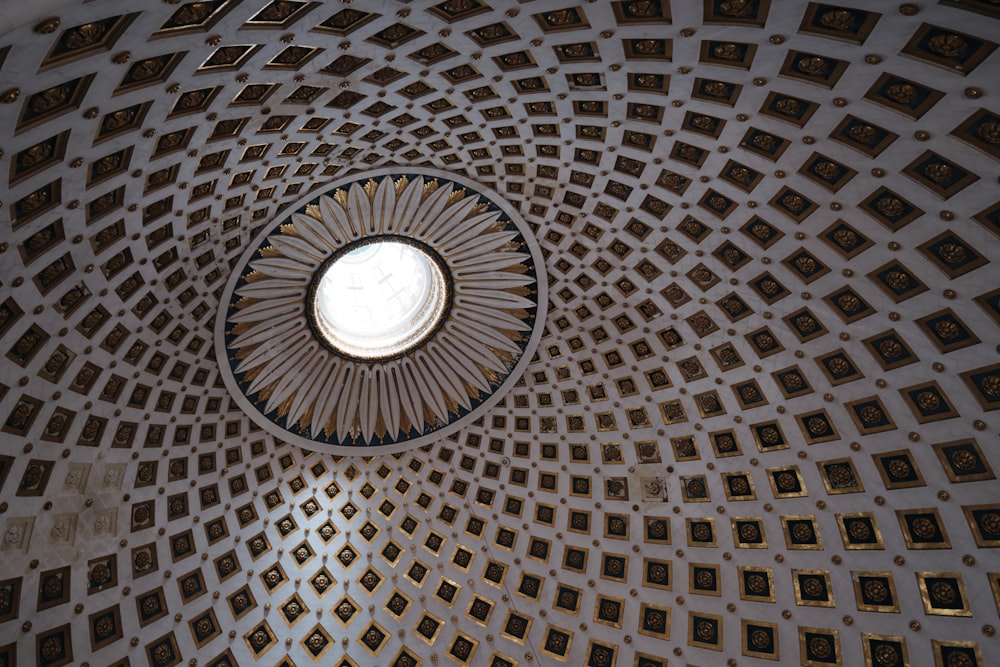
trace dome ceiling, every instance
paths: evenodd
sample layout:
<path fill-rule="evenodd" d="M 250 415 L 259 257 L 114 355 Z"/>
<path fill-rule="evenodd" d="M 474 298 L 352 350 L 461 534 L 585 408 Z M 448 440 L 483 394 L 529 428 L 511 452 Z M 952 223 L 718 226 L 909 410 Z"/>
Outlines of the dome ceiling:
<path fill-rule="evenodd" d="M 986 665 L 1000 662 L 996 633 L 1000 608 L 1000 502 L 995 474 L 1000 390 L 999 108 L 995 100 L 997 3 L 982 1 L 830 4 L 758 0 L 485 3 L 481 0 L 325 3 L 284 0 L 119 3 L 40 4 L 33 19 L 0 37 L 0 147 L 7 180 L 0 215 L 6 228 L 0 254 L 0 662 L 13 665 L 550 665 Z M 550 297 L 539 346 L 511 391 L 481 418 L 419 449 L 392 455 L 342 458 L 298 449 L 256 425 L 226 388 L 213 333 L 227 283 L 259 236 L 339 180 L 389 169 L 442 169 L 502 199 L 526 221 L 544 257 Z"/>

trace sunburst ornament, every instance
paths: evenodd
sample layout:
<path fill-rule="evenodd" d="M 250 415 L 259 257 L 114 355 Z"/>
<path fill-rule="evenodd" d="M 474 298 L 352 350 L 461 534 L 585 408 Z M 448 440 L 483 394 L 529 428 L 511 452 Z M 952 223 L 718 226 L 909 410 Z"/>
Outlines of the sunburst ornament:
<path fill-rule="evenodd" d="M 226 311 L 216 319 L 216 350 L 225 350 L 228 363 L 219 363 L 227 388 L 249 417 L 275 436 L 305 448 L 355 455 L 360 450 L 398 451 L 430 443 L 475 420 L 497 402 L 521 376 L 540 340 L 547 306 L 547 283 L 541 251 L 531 231 L 512 206 L 469 179 L 434 169 L 383 169 L 333 182 L 329 190 L 262 232 L 234 268 L 222 299 Z"/>

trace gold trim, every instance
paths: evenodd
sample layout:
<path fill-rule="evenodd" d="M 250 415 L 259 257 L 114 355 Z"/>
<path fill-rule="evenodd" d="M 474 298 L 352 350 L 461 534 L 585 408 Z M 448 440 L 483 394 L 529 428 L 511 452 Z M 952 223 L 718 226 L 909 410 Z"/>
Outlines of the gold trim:
<path fill-rule="evenodd" d="M 823 542 L 815 516 L 811 515 L 789 515 L 780 517 L 783 533 L 785 537 L 786 547 L 791 550 L 823 550 Z M 793 521 L 798 522 L 807 522 L 811 524 L 811 535 L 815 543 L 797 544 L 793 543 L 788 523 Z"/>
<path fill-rule="evenodd" d="M 997 381 L 1000 377 L 1000 363 L 995 363 L 990 365 L 976 368 L 959 374 L 964 384 L 979 404 L 984 412 L 1000 409 L 1000 402 L 991 403 L 988 399 L 996 394 Z M 972 376 L 978 374 L 988 374 L 978 386 L 974 381 Z M 978 338 L 971 336 L 978 342 Z"/>
<path fill-rule="evenodd" d="M 998 614 L 1000 616 L 1000 572 L 992 572 L 987 574 L 990 584 Z"/>
<path fill-rule="evenodd" d="M 617 0 L 612 3 L 612 7 L 616 22 L 620 25 L 649 24 L 670 24 L 672 20 L 671 9 L 668 2 L 650 3 L 635 3 L 640 4 L 652 5 L 650 13 L 645 16 L 630 16 L 626 14 L 626 5 L 630 5 L 634 3 Z M 659 14 L 652 13 L 652 9 L 654 11 L 659 4 Z"/>
<path fill-rule="evenodd" d="M 723 40 L 712 49 L 712 40 L 703 40 L 700 45 L 699 62 L 704 64 L 746 70 L 750 70 L 757 51 L 758 44 L 754 43 L 747 43 Z M 734 50 L 744 48 L 743 56 L 739 57 Z"/>
<path fill-rule="evenodd" d="M 647 557 L 643 559 L 643 572 L 646 574 L 651 566 L 657 566 L 662 567 L 666 570 L 667 576 L 667 583 L 663 584 L 653 583 L 649 581 L 648 576 L 644 576 L 642 585 L 648 588 L 652 588 L 662 590 L 672 590 L 673 578 L 673 574 L 674 570 L 672 561 L 657 559 Z"/>
<path fill-rule="evenodd" d="M 465 616 L 472 620 L 475 623 L 483 627 L 487 627 L 496 608 L 495 604 L 485 597 L 478 595 L 473 595 L 472 599 L 470 600 L 465 612 Z M 472 614 L 472 609 L 479 603 L 485 604 L 488 608 L 484 618 L 480 619 Z"/>
<path fill-rule="evenodd" d="M 742 470 L 738 472 L 727 472 L 721 473 L 722 477 L 722 488 L 726 495 L 726 500 L 732 502 L 736 502 L 744 500 L 757 500 L 757 488 L 754 484 L 749 470 Z M 733 490 L 731 482 L 741 478 L 747 482 L 746 493 L 738 493 L 739 489 Z"/>
<path fill-rule="evenodd" d="M 951 484 L 995 479 L 995 474 L 988 460 L 984 455 L 980 446 L 975 437 L 934 444 L 932 447 Z M 956 447 L 961 445 L 968 445 L 973 451 L 973 455 L 977 461 L 962 457 L 949 459 L 945 450 L 950 447 Z M 954 468 L 958 465 L 985 468 L 982 472 L 966 475 L 957 475 Z"/>
<path fill-rule="evenodd" d="M 359 613 L 363 608 L 356 600 L 349 595 L 346 595 L 338 601 L 336 606 L 330 610 L 333 615 L 344 628 L 349 626 L 355 614 Z M 340 615 L 336 613 L 336 608 L 345 603 L 345 602 L 354 608 L 355 612 L 345 621 Z M 284 606 L 285 602 L 281 604 Z M 304 617 L 305 613 L 301 615 Z M 290 601 L 293 598 L 289 598 Z"/>
<path fill-rule="evenodd" d="M 670 517 L 662 516 L 643 516 L 642 519 L 644 523 L 642 541 L 648 544 L 670 544 Z M 661 522 L 665 525 L 662 537 L 650 536 L 651 526 L 660 524 Z"/>
<path fill-rule="evenodd" d="M 624 598 L 617 598 L 598 594 L 596 601 L 595 599 L 593 621 L 597 623 L 619 629 L 622 627 L 622 620 L 628 607 Z M 602 603 L 609 602 L 613 604 L 617 604 L 618 617 L 618 621 L 611 621 L 601 618 L 602 614 Z"/>
<path fill-rule="evenodd" d="M 990 143 L 983 137 L 976 138 L 972 131 L 983 118 L 996 115 L 984 108 L 980 108 L 953 130 L 949 134 L 971 146 L 996 159 L 1000 159 L 1000 148 L 995 144 Z"/>
<path fill-rule="evenodd" d="M 949 199 L 959 192 L 980 179 L 974 172 L 931 150 L 926 150 L 903 168 L 901 172 L 919 185 L 945 200 Z M 953 168 L 965 174 L 960 178 L 946 185 L 939 183 L 924 172 L 919 170 L 920 165 L 933 159 L 937 161 L 927 167 L 939 165 L 941 169 L 949 170 Z M 951 172 L 946 172 L 941 176 L 946 176 Z"/>
<path fill-rule="evenodd" d="M 480 642 L 459 631 L 448 646 L 447 655 L 448 658 L 463 666 L 471 664 L 477 650 L 479 646 Z M 453 654 L 454 647 L 460 639 L 472 645 L 466 658 L 462 658 Z"/>
<path fill-rule="evenodd" d="M 843 655 L 841 650 L 839 630 L 800 626 L 798 630 L 800 660 L 802 667 L 827 667 L 832 664 L 838 667 L 843 666 Z M 836 656 L 836 660 L 832 662 L 826 659 L 816 660 L 809 659 L 808 654 L 820 650 L 820 645 L 807 643 L 807 634 L 825 635 L 833 638 L 833 646 L 823 646 L 822 650 L 831 652 Z"/>
<path fill-rule="evenodd" d="M 293 1 L 289 2 L 275 1 L 263 7 L 247 20 L 239 29 L 282 29 L 286 28 L 322 4 L 321 2 L 307 2 Z M 268 10 L 272 9 L 280 14 L 272 18 L 265 16 L 258 18 Z"/>
<path fill-rule="evenodd" d="M 372 620 L 355 639 L 356 643 L 360 644 L 369 654 L 375 657 L 381 652 L 390 641 L 391 635 L 386 629 L 376 622 Z M 371 649 L 363 640 L 366 634 L 373 628 L 383 635 L 382 639 L 375 650 Z M 332 646 L 335 642 L 331 641 Z"/>
<path fill-rule="evenodd" d="M 689 594 L 705 596 L 718 597 L 722 597 L 721 569 L 719 564 L 703 563 L 689 563 L 688 576 L 689 585 L 688 590 Z"/>
<path fill-rule="evenodd" d="M 835 459 L 815 462 L 824 485 L 825 489 L 829 495 L 834 495 L 856 493 L 863 493 L 865 489 L 861 478 L 857 470 L 851 457 L 846 457 Z M 830 478 L 830 473 L 825 466 L 838 466 L 845 464 L 850 471 L 850 476 L 854 479 L 854 484 L 847 486 L 842 486 L 838 484 L 837 480 Z"/>
<path fill-rule="evenodd" d="M 848 20 L 856 20 L 853 11 L 859 11 L 863 16 L 863 21 L 856 31 L 842 30 L 833 27 L 819 26 L 815 25 L 817 14 L 823 6 L 819 3 L 811 2 L 807 6 L 806 11 L 798 28 L 799 34 L 809 34 L 858 45 L 863 45 L 869 36 L 882 15 L 877 12 L 845 9 L 827 10 L 833 13 L 838 10 L 849 13 Z"/>
<path fill-rule="evenodd" d="M 895 511 L 905 543 L 908 549 L 918 550 L 937 549 L 948 549 L 953 548 L 945 525 L 936 507 L 899 510 Z M 933 519 L 922 522 L 915 526 L 911 526 L 908 519 L 920 514 L 930 514 Z M 928 534 L 927 541 L 915 541 L 913 531 L 923 531 Z M 933 541 L 929 539 L 935 536 L 939 538 Z"/>
<path fill-rule="evenodd" d="M 710 492 L 705 475 L 694 475 L 692 476 L 680 476 L 682 498 L 684 503 L 695 502 L 711 502 Z M 693 491 L 696 495 L 691 495 Z"/>
<path fill-rule="evenodd" d="M 629 541 L 630 537 L 630 515 L 626 514 L 622 514 L 606 513 L 605 516 L 603 536 L 608 539 L 621 540 Z M 624 533 L 621 534 L 609 531 L 609 520 L 621 520 L 624 525 Z"/>
<path fill-rule="evenodd" d="M 782 264 L 790 269 L 805 284 L 809 284 L 829 273 L 831 269 L 817 258 L 804 247 L 800 246 L 782 260 Z M 808 273 L 811 269 L 812 273 Z"/>
<path fill-rule="evenodd" d="M 858 152 L 870 158 L 876 157 L 900 136 L 848 113 L 827 137 L 840 144 Z M 853 123 L 863 124 L 862 129 L 878 132 L 880 129 L 884 135 L 876 144 L 864 143 L 860 140 L 852 141 L 845 138 L 844 134 Z"/>
<path fill-rule="evenodd" d="M 1000 547 L 1000 504 L 993 503 L 977 505 L 962 506 L 962 510 L 977 546 L 981 548 L 993 548 Z M 986 511 L 987 513 L 984 518 L 990 520 L 990 527 L 995 531 L 991 534 L 997 537 L 984 535 L 981 524 L 975 520 L 975 512 Z"/>
<path fill-rule="evenodd" d="M 603 667 L 616 667 L 619 654 L 618 647 L 617 645 L 591 639 L 590 638 L 585 655 L 588 656 L 592 656 L 593 647 L 597 645 L 608 651 L 611 655 L 611 661 L 609 662 L 602 663 Z"/>
<path fill-rule="evenodd" d="M 89 631 L 91 650 L 95 652 L 123 638 L 123 632 L 120 607 L 116 605 L 89 615 L 87 626 Z M 193 638 L 198 649 L 219 635 L 221 630 L 214 612 L 211 607 L 188 623 Z M 215 631 L 204 639 L 198 639 L 195 634 L 194 622 L 206 616 L 210 617 Z M 96 630 L 95 620 L 99 623 L 108 616 L 112 616 L 113 633 L 101 637 Z"/>
<path fill-rule="evenodd" d="M 764 621 L 750 620 L 741 617 L 741 645 L 742 655 L 752 657 L 776 661 L 780 660 L 779 624 Z M 753 640 L 753 636 L 748 632 L 750 624 L 771 630 L 770 639 L 774 648 L 774 652 L 767 652 L 755 651 L 750 647 L 749 642 Z"/>
<path fill-rule="evenodd" d="M 775 589 L 772 568 L 751 566 L 738 566 L 739 595 L 741 600 L 760 602 L 775 602 Z M 748 590 L 747 586 L 746 575 L 751 575 L 753 574 L 759 575 L 765 578 L 766 582 L 766 587 L 769 592 L 767 595 L 756 595 L 753 590 Z"/>
<path fill-rule="evenodd" d="M 571 615 L 578 615 L 583 597 L 583 593 L 582 589 L 560 583 L 557 589 L 557 592 L 553 599 L 552 609 Z M 574 601 L 575 605 L 572 609 L 568 607 L 559 605 L 559 594 L 564 591 L 575 593 Z"/>
<path fill-rule="evenodd" d="M 926 486 L 926 482 L 915 460 L 911 458 L 912 452 L 908 449 L 901 449 L 872 455 L 873 460 L 886 488 L 890 489 L 913 488 Z M 908 460 L 899 471 L 902 474 L 910 473 L 915 479 L 899 482 L 895 482 L 890 479 L 890 473 L 886 470 L 887 460 L 896 457 L 906 457 Z"/>
<path fill-rule="evenodd" d="M 917 422 L 921 424 L 955 418 L 960 416 L 953 404 L 936 381 L 931 381 L 908 386 L 898 390 L 907 406 L 913 414 Z M 925 399 L 926 406 L 930 414 L 925 415 L 921 413 L 920 408 L 917 402 Z M 915 398 L 911 400 L 910 394 L 917 394 Z M 947 408 L 939 411 L 940 407 Z"/>
<path fill-rule="evenodd" d="M 69 64 L 98 53 L 109 51 L 140 13 L 136 12 L 87 23 L 68 28 L 61 33 L 42 61 L 37 73 L 41 73 L 58 66 Z M 75 48 L 65 46 L 67 37 L 74 38 L 83 44 Z M 61 45 L 66 49 L 60 53 L 56 53 Z M 110 25 L 106 29 L 103 25 L 110 21 Z"/>
<path fill-rule="evenodd" d="M 265 620 L 254 626 L 247 632 L 243 635 L 243 639 L 249 651 L 256 659 L 278 644 L 277 637 L 269 625 Z M 258 651 L 254 647 L 250 638 L 260 630 L 262 630 L 270 636 L 271 641 Z M 176 651 L 176 644 L 173 640 L 173 636 L 171 634 L 170 639 Z"/>
<path fill-rule="evenodd" d="M 676 462 L 696 460 L 700 460 L 700 454 L 698 448 L 697 442 L 694 435 L 685 435 L 687 436 L 671 437 L 670 442 Z M 683 454 L 689 450 L 694 453 L 688 455 Z"/>
<path fill-rule="evenodd" d="M 952 667 L 953 663 L 949 661 L 946 663 L 943 656 L 943 649 L 950 647 L 969 649 L 973 651 L 975 663 L 974 667 L 985 667 L 980 647 L 976 642 L 968 641 L 951 641 L 932 639 L 931 644 L 934 657 L 934 667 Z"/>
<path fill-rule="evenodd" d="M 66 130 L 54 136 L 34 144 L 15 154 L 10 161 L 8 186 L 12 186 L 19 182 L 60 163 L 63 159 L 70 134 L 70 130 Z M 25 159 L 36 160 L 29 166 L 23 166 Z M 131 155 L 132 147 L 127 147 L 127 155 Z"/>
<path fill-rule="evenodd" d="M 452 580 L 442 576 L 435 590 L 435 597 L 443 603 L 449 608 L 454 607 L 456 600 L 460 594 L 463 586 Z M 452 595 L 452 599 L 449 601 L 437 594 L 443 585 L 448 585 L 454 588 L 455 591 Z"/>
<path fill-rule="evenodd" d="M 822 299 L 824 303 L 840 317 L 845 324 L 849 324 L 874 314 L 878 312 L 858 292 L 847 284 L 825 295 Z M 854 309 L 852 313 L 848 308 Z M 847 301 L 843 306 L 842 301 Z"/>
<path fill-rule="evenodd" d="M 698 612 L 688 612 L 688 645 L 720 652 L 723 650 L 723 616 Z M 703 619 L 696 626 L 694 622 L 697 618 Z M 713 642 L 706 641 L 713 636 L 717 640 Z"/>
<path fill-rule="evenodd" d="M 439 618 L 430 612 L 424 611 L 413 628 L 412 633 L 416 635 L 428 645 L 433 646 L 434 643 L 445 625 L 443 619 Z M 435 631 L 428 637 L 418 629 L 427 617 L 436 624 Z"/>
<path fill-rule="evenodd" d="M 855 596 L 856 606 L 859 611 L 863 611 L 887 613 L 900 613 L 900 603 L 892 573 L 888 571 L 852 571 L 851 575 Z M 892 605 L 882 605 L 865 603 L 866 591 L 862 590 L 861 578 L 885 578 L 887 585 L 883 588 L 882 584 L 876 584 L 872 590 L 867 591 L 867 598 L 873 594 L 878 595 L 884 595 L 892 600 Z"/>
<path fill-rule="evenodd" d="M 716 0 L 703 0 L 703 15 L 705 24 L 714 24 L 733 25 L 753 27 L 763 27 L 767 21 L 771 0 L 759 0 L 755 3 L 749 2 L 720 3 L 734 6 L 728 12 L 724 7 L 720 13 Z"/>
<path fill-rule="evenodd" d="M 969 599 L 961 574 L 957 572 L 915 572 L 922 603 L 926 614 L 930 615 L 960 617 L 972 617 L 972 612 L 969 605 Z M 951 605 L 955 600 L 956 592 L 961 603 L 959 608 L 945 608 L 941 606 L 935 606 L 936 602 L 942 605 Z M 932 583 L 929 589 L 928 584 L 930 579 L 951 580 L 947 583 L 943 581 Z"/>
<path fill-rule="evenodd" d="M 900 303 L 928 290 L 926 284 L 900 262 L 894 259 L 880 266 L 865 275 L 871 281 L 888 297 L 895 303 Z M 913 285 L 904 292 L 896 293 L 887 282 L 888 276 L 892 275 L 889 269 L 894 269 L 897 274 L 903 274 L 896 277 L 904 280 L 908 283 L 912 281 Z M 886 271 L 887 279 L 880 279 L 878 275 Z"/>
<path fill-rule="evenodd" d="M 854 513 L 835 514 L 837 524 L 844 548 L 848 550 L 884 550 L 885 546 L 873 512 L 858 512 Z M 855 527 L 853 536 L 849 530 L 848 522 Z M 875 539 L 870 544 L 866 541 L 871 538 Z M 865 542 L 852 541 L 852 540 L 865 540 Z M 871 533 L 867 531 L 870 525 Z"/>
<path fill-rule="evenodd" d="M 719 80 L 696 77 L 690 94 L 692 98 L 712 103 L 720 104 L 734 108 L 743 89 L 743 85 Z M 707 150 L 706 155 L 698 160 L 696 166 L 700 167 L 707 155 Z M 674 142 L 675 149 L 684 142 Z"/>
<path fill-rule="evenodd" d="M 913 82 L 884 71 L 863 96 L 868 101 L 898 112 L 914 120 L 920 119 L 927 111 L 943 98 L 945 94 L 938 90 L 931 88 L 923 83 Z M 904 102 L 898 102 L 884 95 L 879 95 L 878 91 L 889 81 L 894 79 L 912 88 L 912 90 L 902 90 L 898 93 L 903 98 Z M 919 87 L 927 92 L 927 96 L 915 107 L 908 106 L 905 102 L 905 96 Z"/>
<path fill-rule="evenodd" d="M 997 45 L 987 40 L 926 23 L 921 23 L 918 29 L 900 51 L 900 54 L 926 63 L 930 63 L 952 72 L 956 72 L 964 76 L 971 72 L 988 57 L 996 49 Z M 930 33 L 935 30 L 943 31 L 942 37 L 956 38 L 960 41 L 966 42 L 970 41 L 980 43 L 979 47 L 968 57 L 959 62 L 944 55 L 937 55 L 933 52 L 919 48 L 920 43 L 927 39 Z M 968 50 L 968 45 L 962 51 Z"/>
<path fill-rule="evenodd" d="M 574 632 L 549 624 L 545 628 L 544 638 L 542 643 L 541 652 L 546 655 L 548 655 L 561 662 L 565 662 L 569 659 L 569 654 L 572 648 Z M 548 650 L 548 638 L 553 631 L 567 635 L 567 641 L 562 653 L 558 653 Z M 502 656 L 516 666 L 518 661 Z"/>
<path fill-rule="evenodd" d="M 604 580 L 623 582 L 627 580 L 628 572 L 628 566 L 629 556 L 626 554 L 620 554 L 609 552 L 603 552 L 602 558 L 600 578 Z M 613 574 L 608 574 L 605 566 L 608 560 L 611 559 L 620 559 L 623 561 L 621 569 L 622 573 L 619 577 Z"/>
<path fill-rule="evenodd" d="M 756 517 L 731 517 L 731 524 L 732 535 L 735 548 L 752 549 L 764 549 L 768 548 L 768 544 L 762 518 Z M 744 538 L 748 535 L 741 534 L 741 530 L 747 531 L 749 527 L 739 528 L 737 524 L 740 522 L 754 524 L 759 536 L 760 542 L 745 541 Z"/>
<path fill-rule="evenodd" d="M 790 49 L 780 68 L 778 76 L 833 90 L 849 65 L 849 62 L 814 53 Z M 808 73 L 804 72 L 802 63 L 817 70 L 817 74 Z M 798 70 L 794 67 L 797 63 L 801 64 Z"/>
<path fill-rule="evenodd" d="M 807 443 L 810 445 L 828 442 L 840 439 L 840 435 L 834 423 L 825 409 L 822 409 L 795 415 L 795 421 Z M 803 422 L 803 418 L 819 418 L 824 422 L 830 432 L 824 435 L 822 434 L 814 435 L 810 434 L 810 428 Z M 821 426 L 817 424 L 817 429 Z"/>
<path fill-rule="evenodd" d="M 639 634 L 665 640 L 670 640 L 671 618 L 671 608 L 666 606 L 644 603 L 640 604 L 639 613 L 640 617 L 638 630 Z M 650 630 L 643 627 L 647 614 L 650 610 L 655 612 L 662 613 L 665 622 L 663 631 Z"/>
<path fill-rule="evenodd" d="M 200 8 L 191 6 L 201 4 L 193 2 L 184 5 L 171 15 L 170 19 L 152 34 L 150 40 L 179 35 L 205 32 L 209 30 L 216 24 L 232 9 L 239 4 L 239 0 L 235 2 L 224 2 L 195 23 L 186 23 L 173 27 L 165 27 L 177 16 L 183 12 L 190 12 L 192 8 L 196 10 Z M 211 3 L 203 3 L 210 7 Z"/>
<path fill-rule="evenodd" d="M 832 608 L 836 606 L 834 596 L 834 592 L 830 576 L 830 572 L 826 570 L 798 570 L 792 569 L 791 574 L 793 583 L 793 587 L 796 605 L 800 606 L 821 607 Z M 805 598 L 818 595 L 818 592 L 812 593 L 808 590 L 803 591 L 800 575 L 809 578 L 821 579 L 823 583 L 823 588 L 827 594 L 828 600 L 813 600 Z"/>
<path fill-rule="evenodd" d="M 773 494 L 776 499 L 785 498 L 790 498 L 805 497 L 809 495 L 805 482 L 797 465 L 778 468 L 771 468 L 767 469 L 768 479 Z M 778 487 L 779 482 L 775 479 L 775 474 L 780 474 L 785 473 L 794 475 L 797 480 L 800 491 L 780 491 Z"/>
<path fill-rule="evenodd" d="M 784 398 L 789 399 L 813 393 L 814 391 L 806 376 L 799 367 L 798 365 L 792 365 L 770 373 L 774 383 L 778 388 Z M 783 375 L 793 375 L 797 375 L 802 384 L 797 388 L 789 388 L 781 379 Z"/>
<path fill-rule="evenodd" d="M 226 597 L 227 604 L 229 608 L 233 613 L 234 620 L 238 621 L 257 607 L 257 603 L 252 591 L 249 586 L 244 585 Z M 248 601 L 246 605 L 242 610 L 236 611 L 233 602 L 239 596 L 246 596 Z M 287 581 L 286 577 L 283 581 Z M 266 591 L 269 593 L 272 591 Z"/>
<path fill-rule="evenodd" d="M 324 48 L 305 45 L 295 45 L 286 48 L 274 56 L 263 65 L 261 69 L 289 70 L 293 71 L 297 70 L 324 51 Z M 278 57 L 287 52 L 293 48 L 307 50 L 307 52 L 295 61 L 290 63 L 284 63 L 276 61 Z"/>
<path fill-rule="evenodd" d="M 426 582 L 430 573 L 430 568 L 418 560 L 414 560 L 410 565 L 410 566 L 404 574 L 404 577 L 412 583 L 416 588 L 422 588 Z M 423 577 L 418 580 L 411 575 L 412 568 L 415 566 L 419 566 L 423 569 L 424 573 Z"/>

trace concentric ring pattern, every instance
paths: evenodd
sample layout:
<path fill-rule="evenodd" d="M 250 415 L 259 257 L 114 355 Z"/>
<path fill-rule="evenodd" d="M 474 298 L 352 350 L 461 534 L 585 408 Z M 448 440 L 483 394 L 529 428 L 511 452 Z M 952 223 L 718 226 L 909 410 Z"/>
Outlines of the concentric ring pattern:
<path fill-rule="evenodd" d="M 519 379 L 541 337 L 542 321 L 536 313 L 546 311 L 546 283 L 541 272 L 543 258 L 527 225 L 475 189 L 474 182 L 426 170 L 406 174 L 383 170 L 333 185 L 328 193 L 301 207 L 248 251 L 227 285 L 228 315 L 216 325 L 216 349 L 226 349 L 231 364 L 221 367 L 222 377 L 241 407 L 268 431 L 297 445 L 344 454 L 357 453 L 356 447 L 388 449 L 411 448 L 434 441 L 477 419 Z M 325 342 L 310 311 L 324 266 L 339 253 L 369 239 L 399 239 L 419 244 L 443 267 L 447 307 L 442 321 L 414 349 L 383 359 L 358 359 Z"/>
<path fill-rule="evenodd" d="M 32 16 L 0 37 L 0 242 L 0 654 L 7 665 L 503 666 L 1000 665 L 1000 496 L 997 489 L 1000 374 L 998 16 L 991 1 L 604 0 L 591 2 L 451 0 L 43 2 L 0 8 L 0 24 Z M 383 169 L 404 175 L 435 168 L 475 190 L 493 192 L 524 220 L 544 262 L 549 299 L 537 349 L 510 378 L 515 386 L 482 415 L 407 452 L 359 457 L 310 452 L 258 425 L 222 377 L 230 355 L 214 342 L 215 325 L 230 315 L 224 289 L 265 235 L 340 179 L 361 182 Z"/>

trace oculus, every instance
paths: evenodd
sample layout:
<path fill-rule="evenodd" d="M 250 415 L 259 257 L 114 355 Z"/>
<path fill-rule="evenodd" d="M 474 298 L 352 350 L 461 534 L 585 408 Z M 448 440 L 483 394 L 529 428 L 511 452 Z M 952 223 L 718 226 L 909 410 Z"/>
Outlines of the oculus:
<path fill-rule="evenodd" d="M 361 360 L 389 359 L 416 348 L 434 332 L 446 314 L 450 303 L 450 276 L 442 259 L 424 244 L 400 236 L 374 236 L 349 245 L 334 255 L 322 268 L 312 286 L 309 302 L 309 316 L 316 333 L 339 354 Z"/>
<path fill-rule="evenodd" d="M 513 207 L 472 181 L 443 171 L 384 169 L 335 181 L 324 194 L 303 202 L 291 214 L 266 226 L 237 264 L 223 294 L 224 317 L 218 318 L 215 332 L 217 349 L 225 350 L 228 363 L 221 364 L 223 379 L 232 395 L 250 417 L 273 435 L 305 448 L 339 454 L 379 451 L 394 452 L 431 443 L 475 420 L 500 399 L 521 375 L 541 337 L 547 300 L 543 257 L 530 229 Z"/>

